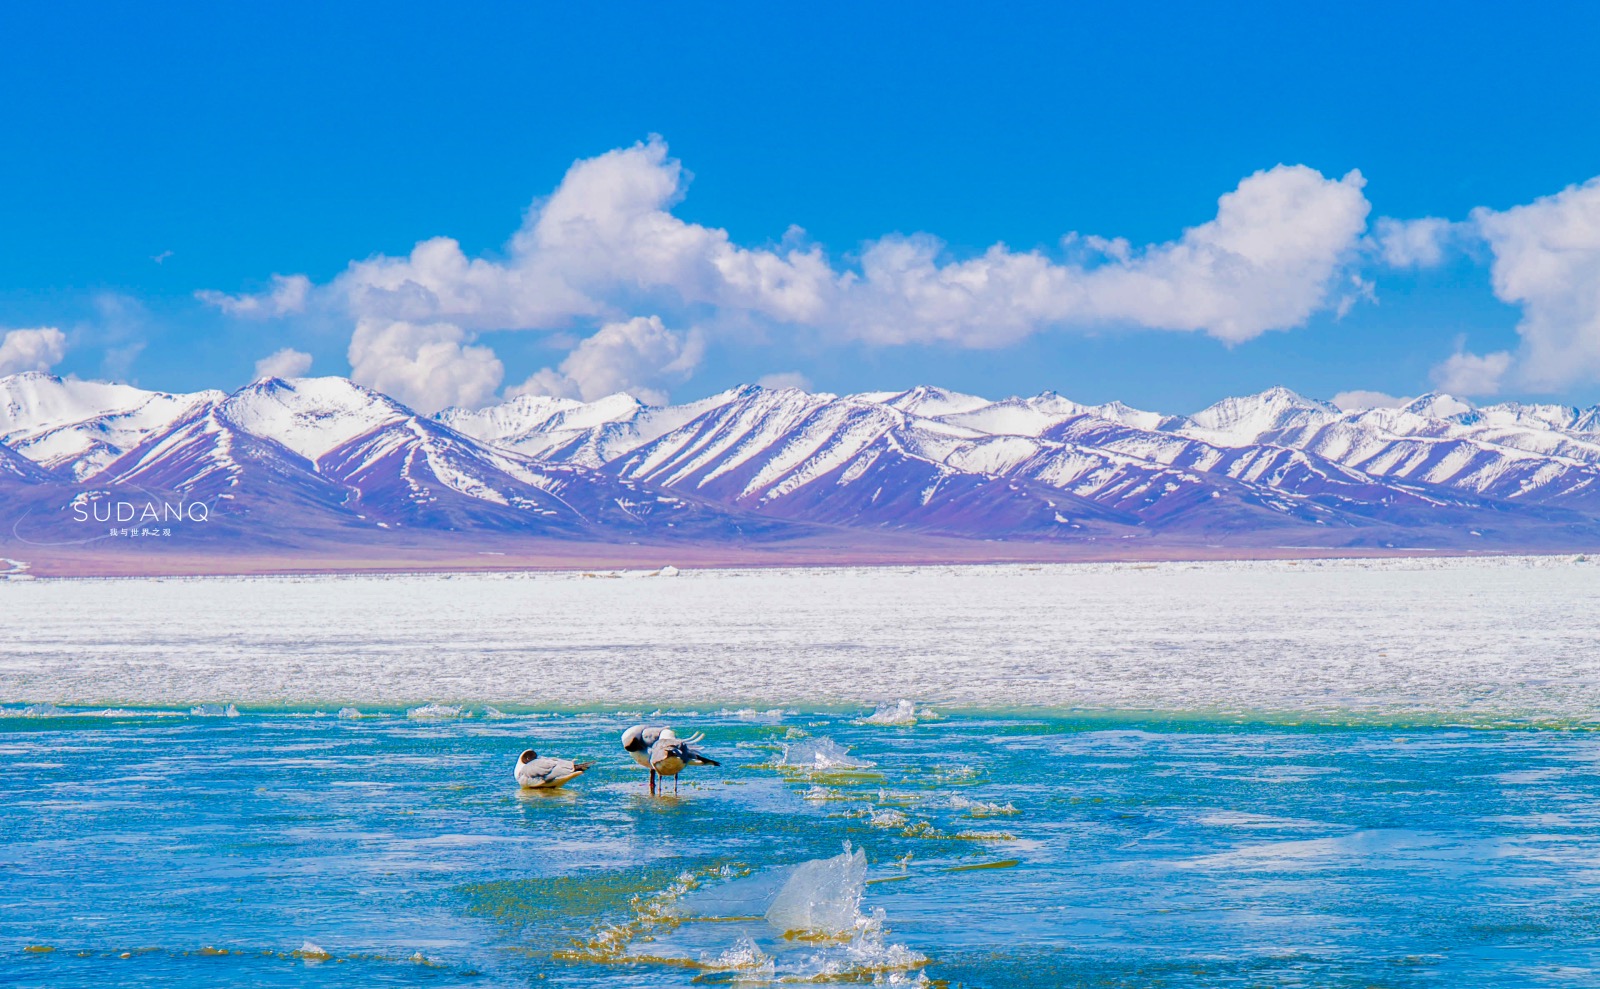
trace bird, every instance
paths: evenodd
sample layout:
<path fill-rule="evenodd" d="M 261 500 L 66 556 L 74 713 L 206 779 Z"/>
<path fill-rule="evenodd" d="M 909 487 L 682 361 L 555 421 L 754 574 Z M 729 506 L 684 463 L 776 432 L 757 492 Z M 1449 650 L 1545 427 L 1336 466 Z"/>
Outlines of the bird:
<path fill-rule="evenodd" d="M 656 788 L 656 772 L 651 763 L 650 755 L 651 749 L 663 733 L 672 730 L 664 727 L 640 724 L 630 727 L 622 733 L 622 746 L 639 765 L 650 770 L 649 791 L 654 795 Z"/>
<path fill-rule="evenodd" d="M 521 787 L 529 789 L 546 788 L 551 789 L 558 788 L 585 772 L 593 766 L 594 762 L 580 762 L 546 757 L 541 759 L 533 749 L 523 751 L 514 770 L 514 777 Z"/>
<path fill-rule="evenodd" d="M 704 733 L 697 733 L 687 739 L 679 739 L 671 728 L 663 728 L 649 751 L 649 764 L 652 771 L 652 781 L 655 775 L 674 778 L 674 792 L 677 793 L 678 775 L 686 765 L 701 765 L 720 766 L 720 763 L 695 750 L 692 745 L 704 738 Z"/>

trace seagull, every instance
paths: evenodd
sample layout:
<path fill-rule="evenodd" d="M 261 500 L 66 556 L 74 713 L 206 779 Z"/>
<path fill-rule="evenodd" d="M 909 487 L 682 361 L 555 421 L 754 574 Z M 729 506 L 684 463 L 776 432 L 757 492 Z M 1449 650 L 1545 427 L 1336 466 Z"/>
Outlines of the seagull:
<path fill-rule="evenodd" d="M 671 728 L 661 730 L 655 742 L 649 749 L 649 763 L 653 776 L 670 777 L 674 778 L 674 792 L 677 793 L 677 776 L 686 765 L 703 765 L 720 766 L 719 762 L 713 760 L 692 748 L 693 744 L 703 739 L 704 733 L 698 733 L 687 739 L 679 739 Z"/>
<path fill-rule="evenodd" d="M 655 793 L 657 772 L 651 764 L 650 754 L 651 750 L 663 732 L 671 732 L 670 728 L 640 724 L 627 729 L 622 735 L 622 746 L 639 765 L 650 770 L 650 778 L 649 789 L 651 794 Z"/>
<path fill-rule="evenodd" d="M 524 788 L 558 788 L 585 772 L 595 764 L 591 761 L 578 763 L 568 760 L 545 757 L 541 759 L 533 749 L 522 752 L 514 771 L 515 780 Z"/>

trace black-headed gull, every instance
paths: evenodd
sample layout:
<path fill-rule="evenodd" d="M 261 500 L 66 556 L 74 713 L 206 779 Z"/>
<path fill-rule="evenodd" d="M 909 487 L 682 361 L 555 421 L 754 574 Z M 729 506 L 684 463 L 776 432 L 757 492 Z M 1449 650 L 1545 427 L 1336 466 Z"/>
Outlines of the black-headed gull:
<path fill-rule="evenodd" d="M 651 764 L 650 751 L 663 732 L 671 730 L 662 726 L 654 726 L 641 724 L 630 727 L 622 733 L 622 746 L 639 765 L 650 770 L 649 790 L 653 794 L 656 788 L 656 773 Z"/>
<path fill-rule="evenodd" d="M 654 775 L 673 778 L 676 794 L 679 774 L 686 765 L 701 765 L 720 766 L 719 762 L 708 757 L 693 748 L 693 744 L 704 738 L 703 733 L 698 733 L 687 739 L 679 739 L 671 728 L 661 730 L 649 751 L 649 765 Z"/>
<path fill-rule="evenodd" d="M 591 768 L 595 762 L 580 762 L 539 756 L 530 748 L 522 753 L 514 770 L 515 780 L 524 788 L 558 788 Z"/>

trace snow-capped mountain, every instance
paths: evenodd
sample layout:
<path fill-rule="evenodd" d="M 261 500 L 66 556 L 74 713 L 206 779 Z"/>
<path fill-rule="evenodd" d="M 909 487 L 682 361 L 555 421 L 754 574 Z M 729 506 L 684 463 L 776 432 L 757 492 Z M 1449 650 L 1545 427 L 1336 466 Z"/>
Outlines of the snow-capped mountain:
<path fill-rule="evenodd" d="M 1478 408 L 1446 395 L 1424 395 L 1401 407 L 1347 411 L 1281 388 L 1223 401 L 1186 416 L 1075 402 L 1054 393 L 992 400 L 930 387 L 842 396 L 748 385 L 680 406 L 650 407 L 622 394 L 591 402 L 526 395 L 491 408 L 426 416 L 343 378 L 261 379 L 234 392 L 176 395 L 30 373 L 0 378 L 0 498 L 35 524 L 62 522 L 66 504 L 102 503 L 132 492 L 201 501 L 225 524 L 208 527 L 207 538 L 288 546 L 308 532 L 318 540 L 359 544 L 429 535 L 502 540 L 525 536 L 587 542 L 841 539 L 841 532 L 871 530 L 875 537 L 998 540 L 1056 545 L 1240 546 L 1559 548 L 1600 544 L 1600 410 L 1507 403 Z"/>
<path fill-rule="evenodd" d="M 224 400 L 225 394 L 214 390 L 184 395 L 147 391 L 126 385 L 60 378 L 41 372 L 27 372 L 0 378 L 0 442 L 47 469 L 81 480 L 98 472 L 148 436 L 196 410 Z"/>

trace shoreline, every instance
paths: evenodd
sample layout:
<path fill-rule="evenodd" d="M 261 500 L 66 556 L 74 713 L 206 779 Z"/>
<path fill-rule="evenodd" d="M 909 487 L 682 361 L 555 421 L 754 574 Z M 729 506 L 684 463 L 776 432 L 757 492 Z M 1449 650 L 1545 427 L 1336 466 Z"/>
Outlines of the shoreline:
<path fill-rule="evenodd" d="M 1328 548 L 1281 545 L 1242 552 L 1221 547 L 1155 549 L 1145 553 L 1070 554 L 1021 551 L 962 556 L 927 553 L 841 555 L 677 552 L 630 552 L 607 556 L 552 559 L 483 551 L 477 555 L 500 555 L 504 562 L 445 558 L 411 563 L 392 561 L 309 561 L 299 558 L 278 563 L 251 557 L 232 560 L 185 557 L 161 560 L 163 566 L 137 568 L 128 566 L 126 558 L 36 562 L 14 556 L 0 560 L 13 568 L 0 571 L 0 584 L 10 581 L 354 577 L 615 573 L 672 568 L 685 571 L 865 570 L 898 568 L 1242 563 L 1419 560 L 1551 559 L 1600 553 L 1600 549 L 1584 547 L 1464 550 L 1460 548 Z"/>
<path fill-rule="evenodd" d="M 348 699 L 341 701 L 294 701 L 283 703 L 211 701 L 156 703 L 0 701 L 0 723 L 101 722 L 180 719 L 229 723 L 245 718 L 310 720 L 336 722 L 405 722 L 413 725 L 476 726 L 624 720 L 680 721 L 689 719 L 771 725 L 806 718 L 845 719 L 856 726 L 892 732 L 987 721 L 1011 723 L 1044 721 L 1081 726 L 1084 731 L 1154 728 L 1176 734 L 1224 729 L 1332 731 L 1356 730 L 1600 732 L 1600 713 L 1587 717 L 1534 713 L 1491 714 L 1465 711 L 1393 712 L 1374 710 L 1197 710 L 1089 709 L 951 704 L 904 722 L 871 722 L 875 707 L 871 702 L 801 702 L 763 711 L 749 708 L 702 710 L 693 705 L 611 705 L 533 706 L 511 702 L 449 701 L 367 702 Z M 432 707 L 460 707 L 460 714 L 412 714 L 416 709 Z M 357 708 L 358 714 L 340 713 L 342 709 Z"/>

